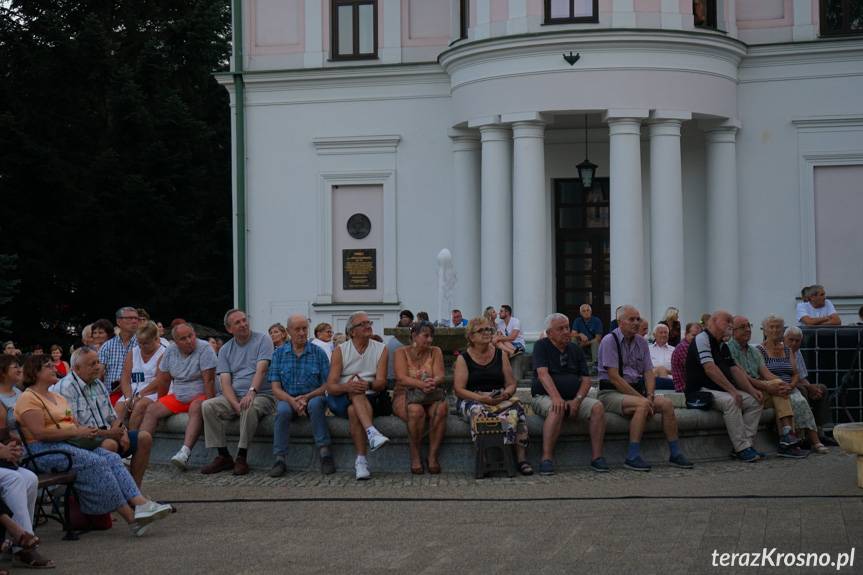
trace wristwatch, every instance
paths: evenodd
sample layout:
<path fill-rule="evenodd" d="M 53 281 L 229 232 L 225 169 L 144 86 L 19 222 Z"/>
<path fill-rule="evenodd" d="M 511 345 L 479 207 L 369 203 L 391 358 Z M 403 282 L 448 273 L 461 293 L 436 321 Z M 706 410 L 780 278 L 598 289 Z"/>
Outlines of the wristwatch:
<path fill-rule="evenodd" d="M 583 401 L 584 398 L 585 397 L 577 393 L 576 397 L 579 401 Z"/>
<path fill-rule="evenodd" d="M 373 383 L 374 382 L 370 381 L 368 383 L 368 390 L 370 390 L 371 391 L 373 387 Z"/>
<path fill-rule="evenodd" d="M 253 392 L 257 393 L 257 389 L 256 389 L 252 387 L 250 387 L 249 390 L 249 392 Z"/>

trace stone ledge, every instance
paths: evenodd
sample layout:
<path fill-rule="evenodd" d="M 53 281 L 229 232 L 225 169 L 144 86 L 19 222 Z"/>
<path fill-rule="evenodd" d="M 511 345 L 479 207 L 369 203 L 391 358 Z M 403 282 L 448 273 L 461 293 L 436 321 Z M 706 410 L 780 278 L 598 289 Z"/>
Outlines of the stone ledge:
<path fill-rule="evenodd" d="M 713 410 L 676 409 L 681 448 L 686 456 L 695 462 L 728 457 L 731 446 L 721 413 Z M 368 455 L 372 471 L 408 471 L 410 461 L 406 424 L 394 416 L 375 418 L 375 426 L 390 439 L 390 444 Z M 440 456 L 441 467 L 451 471 L 471 471 L 474 465 L 474 449 L 468 424 L 458 415 L 449 415 L 444 443 Z M 587 423 L 565 421 L 555 449 L 555 465 L 562 468 L 588 465 L 590 460 L 590 441 Z M 308 420 L 297 419 L 291 425 L 291 448 L 287 466 L 292 470 L 318 470 L 320 463 Z M 160 421 L 150 460 L 155 463 L 169 463 L 171 457 L 181 448 L 188 414 L 178 414 Z M 629 419 L 607 412 L 604 455 L 611 466 L 621 465 L 628 450 Z M 328 421 L 333 446 L 331 450 L 338 469 L 352 469 L 355 453 L 347 420 L 331 416 Z M 256 436 L 249 448 L 249 463 L 252 467 L 269 468 L 272 463 L 272 436 L 275 416 L 271 415 L 261 420 Z M 648 421 L 642 441 L 642 457 L 651 464 L 662 464 L 668 460 L 668 447 L 661 428 L 661 419 L 658 415 Z M 765 409 L 762 415 L 755 443 L 758 451 L 775 452 L 776 440 L 773 409 Z M 543 418 L 530 413 L 527 419 L 531 443 L 528 449 L 528 458 L 537 469 L 541 455 Z M 203 433 L 189 461 L 193 470 L 210 462 L 215 456 L 215 449 L 205 449 Z M 229 448 L 234 455 L 238 438 L 238 419 L 226 423 Z"/>

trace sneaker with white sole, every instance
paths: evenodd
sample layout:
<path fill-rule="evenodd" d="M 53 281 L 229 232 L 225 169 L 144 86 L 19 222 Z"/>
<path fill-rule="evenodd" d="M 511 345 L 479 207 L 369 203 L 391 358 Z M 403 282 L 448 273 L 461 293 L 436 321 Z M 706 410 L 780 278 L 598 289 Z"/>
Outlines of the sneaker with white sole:
<path fill-rule="evenodd" d="M 146 503 L 135 507 L 134 517 L 135 521 L 140 527 L 166 517 L 172 513 L 172 506 L 168 504 L 160 503 L 153 501 L 147 501 Z"/>
<path fill-rule="evenodd" d="M 139 537 L 145 534 L 148 529 L 150 524 L 141 525 L 137 523 L 133 523 L 129 525 L 130 529 L 135 536 Z"/>
<path fill-rule="evenodd" d="M 368 437 L 368 441 L 369 447 L 371 451 L 375 451 L 389 442 L 388 438 L 379 432 L 375 431 Z"/>
<path fill-rule="evenodd" d="M 368 464 L 366 461 L 356 461 L 355 464 L 356 480 L 365 480 L 370 479 L 371 476 Z"/>
<path fill-rule="evenodd" d="M 182 470 L 188 469 L 188 465 L 189 455 L 187 454 L 181 449 L 177 454 L 173 456 L 171 460 L 173 464 L 177 467 Z"/>

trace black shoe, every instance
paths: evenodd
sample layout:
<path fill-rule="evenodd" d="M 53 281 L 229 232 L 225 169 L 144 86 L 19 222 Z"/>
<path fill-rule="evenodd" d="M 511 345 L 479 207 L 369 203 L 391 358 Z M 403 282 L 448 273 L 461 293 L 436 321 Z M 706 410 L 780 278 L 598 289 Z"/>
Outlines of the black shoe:
<path fill-rule="evenodd" d="M 336 470 L 333 459 L 331 455 L 327 455 L 321 458 L 321 469 L 322 473 L 326 475 L 335 473 Z"/>
<path fill-rule="evenodd" d="M 826 446 L 839 446 L 839 444 L 833 437 L 827 436 L 826 434 L 824 435 L 819 435 L 819 438 L 821 442 L 822 443 Z"/>

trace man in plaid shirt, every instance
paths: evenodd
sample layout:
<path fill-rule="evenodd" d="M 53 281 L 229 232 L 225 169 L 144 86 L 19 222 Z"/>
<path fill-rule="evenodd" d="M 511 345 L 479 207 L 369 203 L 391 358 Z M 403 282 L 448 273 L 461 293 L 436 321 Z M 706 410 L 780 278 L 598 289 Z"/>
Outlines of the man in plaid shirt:
<path fill-rule="evenodd" d="M 118 383 L 119 385 L 126 356 L 130 349 L 137 346 L 136 331 L 139 323 L 137 310 L 133 307 L 123 307 L 116 312 L 116 322 L 121 332 L 113 338 L 103 344 L 99 350 L 99 362 L 105 365 L 105 384 L 110 392 Z"/>
<path fill-rule="evenodd" d="M 291 421 L 297 417 L 309 417 L 316 445 L 320 448 L 321 468 L 324 475 L 336 472 L 333 459 L 329 451 L 330 437 L 326 419 L 327 403 L 325 389 L 330 369 L 329 359 L 323 349 L 308 341 L 308 320 L 301 315 L 293 315 L 287 319 L 286 329 L 291 338 L 290 343 L 281 346 L 274 351 L 267 378 L 271 383 L 274 397 L 279 400 L 274 427 L 274 448 L 275 462 L 269 474 L 272 477 L 279 477 L 287 471 L 285 459 L 289 448 Z"/>
<path fill-rule="evenodd" d="M 65 397 L 79 425 L 98 427 L 98 437 L 102 440 L 101 447 L 119 453 L 121 457 L 132 456 L 130 472 L 139 489 L 149 460 L 152 443 L 152 435 L 146 431 L 128 431 L 122 425 L 122 420 L 117 415 L 111 405 L 108 394 L 103 384 L 95 377 L 101 368 L 98 355 L 91 347 L 82 347 L 74 351 L 70 360 L 72 371 L 53 387 L 53 391 Z"/>
<path fill-rule="evenodd" d="M 675 347 L 671 357 L 672 375 L 675 391 L 680 392 L 685 392 L 686 384 L 686 375 L 685 366 L 688 349 L 693 339 L 702 331 L 701 326 L 697 323 L 693 322 L 686 325 L 684 339 Z"/>

